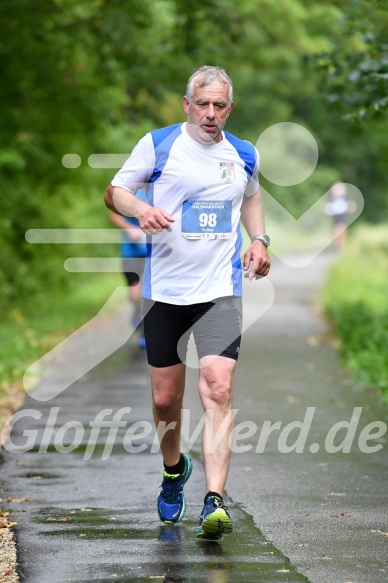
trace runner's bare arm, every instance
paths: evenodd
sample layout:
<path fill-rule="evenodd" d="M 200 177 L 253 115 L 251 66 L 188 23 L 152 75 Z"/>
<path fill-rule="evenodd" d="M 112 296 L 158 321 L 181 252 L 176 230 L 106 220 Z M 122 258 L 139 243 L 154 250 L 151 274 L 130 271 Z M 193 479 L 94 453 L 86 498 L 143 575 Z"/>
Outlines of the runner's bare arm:
<path fill-rule="evenodd" d="M 265 233 L 264 211 L 260 191 L 258 191 L 252 197 L 244 197 L 241 209 L 241 220 L 250 238 L 252 238 L 257 235 Z M 270 268 L 270 259 L 266 248 L 261 241 L 255 240 L 249 247 L 244 255 L 243 267 L 247 277 L 251 280 L 256 277 L 262 277 L 267 276 Z"/>
<path fill-rule="evenodd" d="M 109 217 L 113 224 L 125 232 L 130 241 L 134 242 L 138 242 L 143 238 L 143 234 L 139 228 L 133 224 L 127 221 L 123 216 L 116 213 L 112 211 L 109 212 Z"/>
<path fill-rule="evenodd" d="M 138 218 L 140 227 L 146 234 L 154 235 L 160 232 L 164 229 L 171 231 L 170 223 L 175 221 L 168 212 L 158 207 L 151 206 L 140 200 L 132 193 L 122 188 L 110 185 L 107 190 L 104 197 L 105 204 L 110 210 L 120 215 Z"/>

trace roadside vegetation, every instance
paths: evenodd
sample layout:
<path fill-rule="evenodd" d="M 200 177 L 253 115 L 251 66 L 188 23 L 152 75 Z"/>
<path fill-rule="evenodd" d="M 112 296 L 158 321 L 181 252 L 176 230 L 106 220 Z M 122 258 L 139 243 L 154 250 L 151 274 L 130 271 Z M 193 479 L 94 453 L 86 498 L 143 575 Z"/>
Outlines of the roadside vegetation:
<path fill-rule="evenodd" d="M 0 187 L 1 191 L 0 238 L 1 261 L 0 270 L 0 429 L 25 398 L 22 380 L 25 369 L 98 312 L 122 278 L 120 273 L 68 273 L 64 267 L 66 258 L 113 257 L 118 254 L 118 244 L 31 244 L 24 236 L 29 229 L 112 229 L 101 197 L 116 169 L 90 165 L 91 154 L 129 154 L 140 137 L 151 129 L 183 121 L 182 98 L 188 76 L 199 66 L 216 64 L 227 69 L 233 79 L 236 104 L 226 129 L 255 144 L 262 133 L 274 124 L 285 122 L 300 124 L 314 135 L 319 148 L 319 163 L 309 179 L 289 187 L 262 180 L 262 186 L 297 219 L 337 181 L 350 182 L 367 194 L 362 220 L 374 224 L 388 221 L 387 176 L 388 158 L 387 105 L 388 62 L 386 34 L 388 19 L 385 0 L 322 0 L 318 1 L 231 0 L 45 0 L 1 0 L 0 5 L 1 36 L 0 41 Z M 345 359 L 362 384 L 376 386 L 387 396 L 387 312 L 383 276 L 387 271 L 387 251 L 381 230 L 372 227 L 370 241 L 356 237 L 332 271 L 325 292 L 325 310 L 341 340 Z M 9 552 L 6 559 L 0 555 L 0 581 L 18 581 Z M 303 241 L 289 236 L 278 227 L 283 246 L 303 247 Z M 1 527 L 3 541 L 15 539 L 12 530 Z"/>
<path fill-rule="evenodd" d="M 353 231 L 344 251 L 330 269 L 323 292 L 323 305 L 325 314 L 333 326 L 333 331 L 340 341 L 340 348 L 345 366 L 353 372 L 355 382 L 361 387 L 379 389 L 383 402 L 388 403 L 388 296 L 387 292 L 388 256 L 388 225 L 370 226 L 363 225 Z"/>
<path fill-rule="evenodd" d="M 0 343 L 0 435 L 5 422 L 24 400 L 23 376 L 28 366 L 98 313 L 117 285 L 122 285 L 121 273 L 78 273 L 65 271 L 64 263 L 67 258 L 109 257 L 117 259 L 118 270 L 120 253 L 119 244 L 87 243 L 77 244 L 73 243 L 59 244 L 51 243 L 31 244 L 26 241 L 24 234 L 30 227 L 100 229 L 112 228 L 103 201 L 103 193 L 108 181 L 102 172 L 91 184 L 86 175 L 87 191 L 80 185 L 61 185 L 64 202 L 50 200 L 46 207 L 42 205 L 43 213 L 51 214 L 52 218 L 43 223 L 25 217 L 23 222 L 17 225 L 17 229 L 25 229 L 14 242 L 15 247 L 6 248 L 2 266 L 2 302 L 0 306 L 0 319 L 2 339 Z M 16 237 L 15 232 L 10 229 L 11 234 Z"/>
<path fill-rule="evenodd" d="M 314 135 L 319 147 L 319 164 L 309 179 L 289 187 L 262 180 L 262 185 L 297 219 L 338 180 L 354 184 L 363 192 L 368 192 L 362 219 L 374 223 L 387 220 L 386 171 L 388 158 L 386 33 L 388 17 L 383 0 L 348 2 L 291 0 L 285 4 L 266 0 L 214 0 L 210 2 L 166 0 L 53 0 L 31 4 L 28 0 L 3 0 L 0 4 L 0 17 L 3 27 L 0 42 L 1 83 L 0 92 L 0 179 L 2 199 L 0 222 L 1 275 L 0 325 L 3 337 L 0 346 L 0 380 L 4 397 L 16 400 L 23 372 L 28 364 L 97 312 L 119 279 L 120 275 L 67 273 L 62 263 L 69 257 L 111 257 L 119 248 L 108 244 L 30 244 L 24 236 L 29 229 L 91 229 L 112 228 L 101 197 L 116 168 L 97 168 L 89 164 L 91 154 L 129 154 L 139 138 L 151 129 L 185 120 L 181 100 L 189 74 L 199 66 L 213 63 L 228 69 L 235 86 L 235 107 L 226 129 L 255 144 L 262 133 L 273 124 L 291 122 L 302 125 Z M 286 246 L 291 240 L 281 231 Z"/>
<path fill-rule="evenodd" d="M 16 409 L 21 406 L 26 395 L 23 385 L 23 376 L 28 366 L 41 357 L 72 333 L 86 323 L 98 313 L 118 285 L 123 285 L 121 274 L 92 273 L 84 274 L 66 274 L 70 280 L 65 287 L 65 294 L 61 288 L 47 287 L 44 294 L 23 302 L 13 302 L 7 314 L 3 316 L 1 324 L 3 341 L 0 346 L 0 435 L 5 423 Z"/>

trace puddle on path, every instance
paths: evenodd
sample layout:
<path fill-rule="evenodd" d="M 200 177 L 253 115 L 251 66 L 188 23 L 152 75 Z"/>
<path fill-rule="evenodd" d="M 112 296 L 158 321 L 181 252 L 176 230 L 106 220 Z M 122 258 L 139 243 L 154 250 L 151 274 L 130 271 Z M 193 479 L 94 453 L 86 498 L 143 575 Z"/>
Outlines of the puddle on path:
<path fill-rule="evenodd" d="M 76 561 L 73 572 L 64 579 L 73 583 L 137 583 L 148 581 L 171 583 L 289 583 L 308 582 L 270 542 L 266 540 L 249 515 L 233 504 L 228 506 L 232 512 L 235 529 L 233 534 L 224 537 L 220 543 L 198 541 L 193 534 L 198 522 L 190 517 L 199 515 L 201 508 L 191 505 L 183 522 L 173 527 L 156 523 L 154 512 L 143 511 L 138 508 L 121 511 L 95 508 L 70 509 L 56 508 L 45 508 L 34 518 L 39 524 L 40 536 L 51 542 L 54 538 L 60 540 L 70 554 L 77 545 L 77 551 L 73 555 L 83 555 L 82 563 Z"/>

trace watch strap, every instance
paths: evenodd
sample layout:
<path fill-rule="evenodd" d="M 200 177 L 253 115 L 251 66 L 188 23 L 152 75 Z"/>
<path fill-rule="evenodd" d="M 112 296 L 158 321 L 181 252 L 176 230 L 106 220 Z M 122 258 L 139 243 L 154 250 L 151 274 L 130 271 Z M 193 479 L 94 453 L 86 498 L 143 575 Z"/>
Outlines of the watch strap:
<path fill-rule="evenodd" d="M 251 243 L 252 243 L 257 240 L 258 240 L 263 243 L 265 247 L 269 247 L 270 243 L 270 239 L 268 235 L 264 234 L 260 234 L 251 238 Z"/>

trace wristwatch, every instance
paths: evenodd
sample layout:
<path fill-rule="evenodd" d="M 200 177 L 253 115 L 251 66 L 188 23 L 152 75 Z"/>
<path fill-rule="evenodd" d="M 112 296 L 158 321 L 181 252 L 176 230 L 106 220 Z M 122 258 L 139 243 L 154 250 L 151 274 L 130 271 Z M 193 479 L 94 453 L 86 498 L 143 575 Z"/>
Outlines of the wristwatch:
<path fill-rule="evenodd" d="M 266 248 L 268 248 L 270 244 L 270 239 L 268 235 L 264 234 L 260 234 L 253 237 L 251 240 L 252 244 L 255 240 L 257 240 L 261 241 Z"/>

